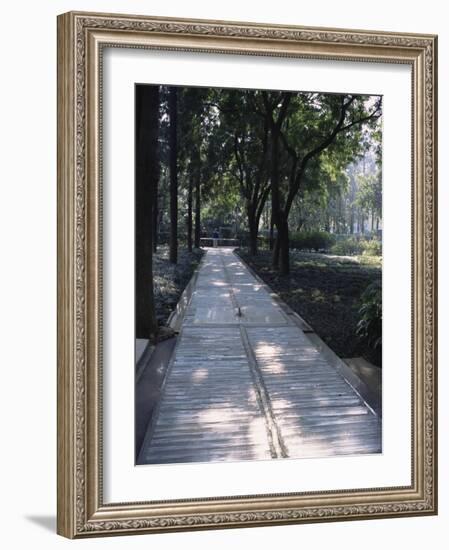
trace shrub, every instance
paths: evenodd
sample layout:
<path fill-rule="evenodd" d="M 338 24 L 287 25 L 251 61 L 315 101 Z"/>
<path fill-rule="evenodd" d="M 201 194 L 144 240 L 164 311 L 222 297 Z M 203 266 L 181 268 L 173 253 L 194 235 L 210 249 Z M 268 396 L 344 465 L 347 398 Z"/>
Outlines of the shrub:
<path fill-rule="evenodd" d="M 336 255 L 359 255 L 363 254 L 369 256 L 378 256 L 382 255 L 382 242 L 376 239 L 358 238 L 354 236 L 343 236 L 338 238 L 337 242 L 332 247 L 330 251 Z"/>
<path fill-rule="evenodd" d="M 362 250 L 360 241 L 353 237 L 345 237 L 339 239 L 331 248 L 331 252 L 336 255 L 354 255 L 361 254 Z"/>
<path fill-rule="evenodd" d="M 382 294 L 381 281 L 370 284 L 361 295 L 359 312 L 360 318 L 357 324 L 356 333 L 361 339 L 365 341 L 371 349 L 381 356 L 382 340 Z"/>
<path fill-rule="evenodd" d="M 335 241 L 335 239 L 333 235 L 327 232 L 319 231 L 300 231 L 298 232 L 292 232 L 290 236 L 290 248 L 294 249 L 312 251 L 322 251 L 329 250 Z"/>
<path fill-rule="evenodd" d="M 373 240 L 369 240 L 363 241 L 363 254 L 370 256 L 381 256 L 382 254 L 382 245 L 381 241 L 376 239 L 371 239 Z"/>

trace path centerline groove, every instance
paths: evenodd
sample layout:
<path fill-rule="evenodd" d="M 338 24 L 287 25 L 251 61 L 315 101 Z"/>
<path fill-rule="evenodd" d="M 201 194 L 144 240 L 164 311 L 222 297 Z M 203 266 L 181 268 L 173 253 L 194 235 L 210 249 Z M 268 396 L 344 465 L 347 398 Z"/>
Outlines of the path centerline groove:
<path fill-rule="evenodd" d="M 225 263 L 223 255 L 220 258 L 222 263 L 225 280 L 229 285 L 230 297 L 236 312 L 238 319 L 242 341 L 248 360 L 248 365 L 250 369 L 257 394 L 260 408 L 264 418 L 268 438 L 273 459 L 274 458 L 287 457 L 287 452 L 273 415 L 266 389 L 254 354 L 251 346 L 249 342 L 246 330 L 242 323 L 245 319 L 242 315 L 241 308 L 235 294 L 231 279 Z"/>
<path fill-rule="evenodd" d="M 295 323 L 285 313 L 266 287 L 256 279 L 231 249 L 215 248 L 207 250 L 200 265 L 194 290 L 185 315 L 157 409 L 143 443 L 138 463 L 152 463 L 199 462 L 330 456 L 344 454 L 374 453 L 381 451 L 381 425 L 379 419 L 347 381 L 332 366 Z"/>

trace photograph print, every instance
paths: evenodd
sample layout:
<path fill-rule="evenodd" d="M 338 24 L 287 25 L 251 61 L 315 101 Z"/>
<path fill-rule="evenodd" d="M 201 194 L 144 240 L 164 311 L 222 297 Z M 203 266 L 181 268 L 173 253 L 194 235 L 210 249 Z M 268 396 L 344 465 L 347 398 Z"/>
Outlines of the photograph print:
<path fill-rule="evenodd" d="M 135 85 L 135 457 L 136 465 L 314 458 L 382 453 L 382 96 L 277 90 L 190 87 L 139 83 Z"/>

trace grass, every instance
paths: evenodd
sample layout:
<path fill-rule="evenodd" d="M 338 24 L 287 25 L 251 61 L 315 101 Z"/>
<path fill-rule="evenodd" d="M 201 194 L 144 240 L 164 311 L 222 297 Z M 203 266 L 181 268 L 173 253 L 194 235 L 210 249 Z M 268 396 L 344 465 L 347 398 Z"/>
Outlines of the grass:
<path fill-rule="evenodd" d="M 359 319 L 360 296 L 371 282 L 382 279 L 381 258 L 377 257 L 361 256 L 353 257 L 291 251 L 290 275 L 281 278 L 271 265 L 271 253 L 263 250 L 255 257 L 250 257 L 247 249 L 239 249 L 238 253 L 279 296 L 310 325 L 338 356 L 345 358 L 362 356 L 376 365 L 380 365 L 380 357 L 369 348 L 366 343 L 356 336 L 356 326 Z"/>

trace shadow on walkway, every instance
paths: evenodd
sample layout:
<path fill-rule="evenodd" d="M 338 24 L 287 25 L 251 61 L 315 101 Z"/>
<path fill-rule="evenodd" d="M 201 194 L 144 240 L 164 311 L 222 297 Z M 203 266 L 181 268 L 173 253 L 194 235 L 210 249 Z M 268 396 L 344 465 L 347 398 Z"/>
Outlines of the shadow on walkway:
<path fill-rule="evenodd" d="M 161 389 L 167 367 L 173 352 L 177 338 L 173 337 L 158 343 L 142 369 L 141 373 L 136 383 L 135 394 L 135 450 L 136 462 L 147 430 L 151 420 L 155 407 L 160 399 Z"/>

